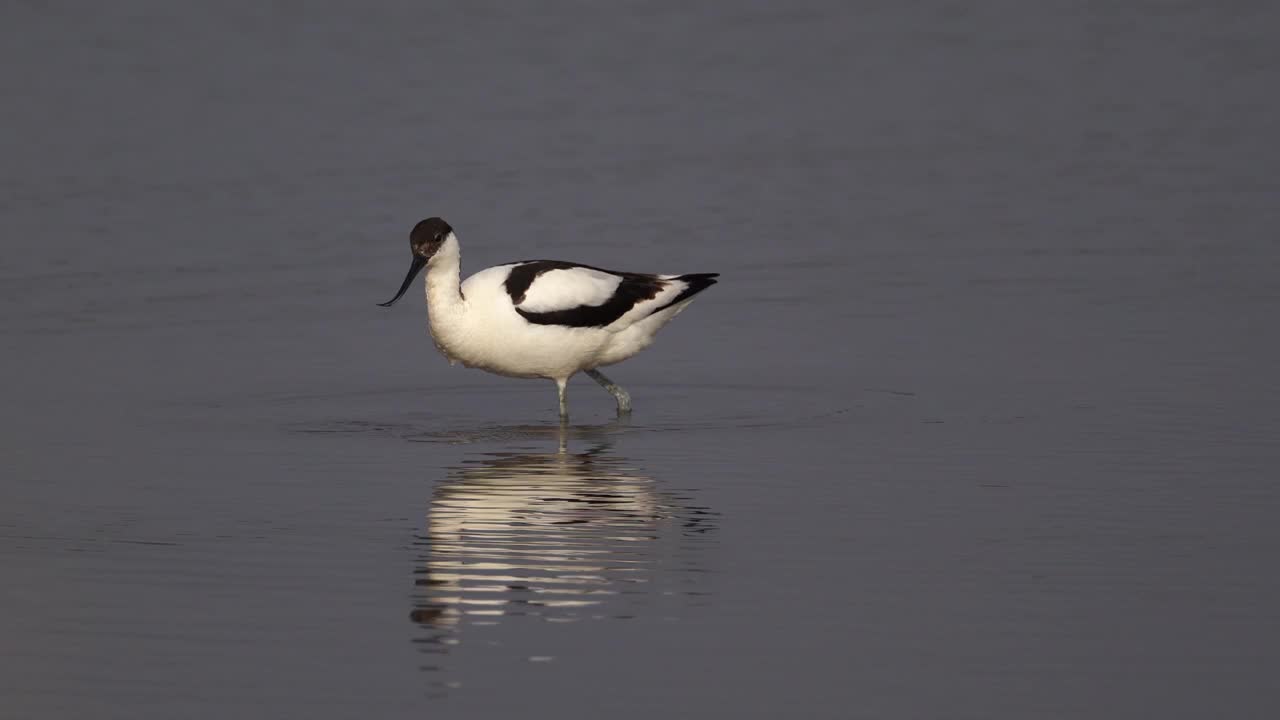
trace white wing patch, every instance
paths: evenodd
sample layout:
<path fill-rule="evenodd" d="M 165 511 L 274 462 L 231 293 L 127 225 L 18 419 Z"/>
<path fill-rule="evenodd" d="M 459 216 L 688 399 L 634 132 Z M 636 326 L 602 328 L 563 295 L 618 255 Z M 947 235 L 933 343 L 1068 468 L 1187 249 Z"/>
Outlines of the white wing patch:
<path fill-rule="evenodd" d="M 567 310 L 583 306 L 599 306 L 608 301 L 614 294 L 623 279 L 617 275 L 585 267 L 548 270 L 536 278 L 525 293 L 523 301 L 518 304 L 519 308 L 527 312 L 543 313 Z"/>

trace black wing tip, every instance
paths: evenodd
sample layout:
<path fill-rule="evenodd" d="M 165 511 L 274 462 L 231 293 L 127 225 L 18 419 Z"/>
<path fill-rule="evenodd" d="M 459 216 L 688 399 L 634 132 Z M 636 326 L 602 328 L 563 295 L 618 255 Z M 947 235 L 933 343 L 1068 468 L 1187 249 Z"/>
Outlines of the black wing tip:
<path fill-rule="evenodd" d="M 716 283 L 720 273 L 694 273 L 677 276 L 673 279 L 686 283 L 686 287 L 673 299 L 649 313 L 649 317 L 689 299 Z"/>
<path fill-rule="evenodd" d="M 719 273 L 695 273 L 680 275 L 676 279 L 688 283 L 688 287 L 684 293 L 681 293 L 682 298 L 690 296 L 711 286 L 718 282 Z"/>

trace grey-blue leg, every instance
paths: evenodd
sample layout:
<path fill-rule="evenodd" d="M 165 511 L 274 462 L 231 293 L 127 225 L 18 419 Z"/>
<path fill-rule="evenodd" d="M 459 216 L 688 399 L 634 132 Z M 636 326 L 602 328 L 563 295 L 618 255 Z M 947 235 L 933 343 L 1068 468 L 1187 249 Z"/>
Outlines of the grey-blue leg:
<path fill-rule="evenodd" d="M 568 378 L 557 378 L 555 381 L 557 385 L 559 402 L 559 415 L 562 422 L 568 420 L 568 413 L 566 397 L 566 389 Z"/>
<path fill-rule="evenodd" d="M 622 388 L 613 382 L 602 373 L 595 369 L 589 369 L 584 372 L 611 394 L 617 400 L 617 410 L 620 415 L 632 412 L 630 395 Z"/>

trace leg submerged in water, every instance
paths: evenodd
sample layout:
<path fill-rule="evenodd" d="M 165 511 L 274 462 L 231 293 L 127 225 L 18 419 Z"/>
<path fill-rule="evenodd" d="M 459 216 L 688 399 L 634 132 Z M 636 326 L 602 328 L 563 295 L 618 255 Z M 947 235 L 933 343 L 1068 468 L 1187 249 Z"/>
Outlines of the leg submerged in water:
<path fill-rule="evenodd" d="M 629 393 L 619 386 L 598 370 L 594 369 L 589 369 L 584 372 L 611 394 L 617 400 L 617 410 L 619 415 L 630 413 L 632 408 L 631 401 Z"/>

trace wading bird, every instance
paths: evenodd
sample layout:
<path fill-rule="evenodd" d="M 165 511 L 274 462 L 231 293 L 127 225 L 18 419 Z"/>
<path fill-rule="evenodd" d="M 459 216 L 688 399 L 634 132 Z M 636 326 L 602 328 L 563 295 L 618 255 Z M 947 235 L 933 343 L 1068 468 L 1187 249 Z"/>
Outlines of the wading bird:
<path fill-rule="evenodd" d="M 631 411 L 630 395 L 598 370 L 631 357 L 651 344 L 657 331 L 685 308 L 696 294 L 716 283 L 717 273 L 658 275 L 611 271 L 568 262 L 549 260 L 522 261 L 487 268 L 460 282 L 460 246 L 451 226 L 437 216 L 419 222 L 410 233 L 411 266 L 396 296 L 380 306 L 389 307 L 403 296 L 419 272 L 426 268 L 425 286 L 431 335 L 437 348 L 449 361 L 511 377 L 551 379 L 557 384 L 561 421 L 567 420 L 566 386 L 569 378 L 581 370 L 614 396 L 620 416 Z"/>

